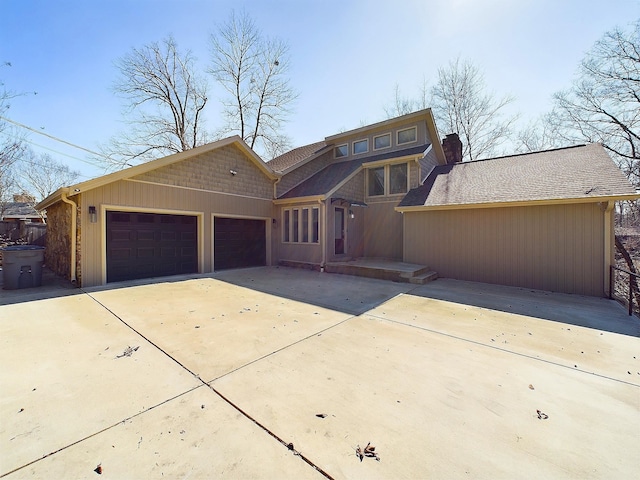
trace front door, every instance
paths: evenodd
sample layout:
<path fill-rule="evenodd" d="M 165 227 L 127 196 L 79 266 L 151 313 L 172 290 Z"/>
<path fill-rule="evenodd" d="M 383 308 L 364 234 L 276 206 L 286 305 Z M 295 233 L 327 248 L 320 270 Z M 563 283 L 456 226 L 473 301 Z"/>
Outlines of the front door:
<path fill-rule="evenodd" d="M 335 242 L 335 255 L 341 255 L 345 253 L 345 209 L 340 207 L 336 207 L 335 210 L 334 220 L 335 222 L 334 232 Z"/>

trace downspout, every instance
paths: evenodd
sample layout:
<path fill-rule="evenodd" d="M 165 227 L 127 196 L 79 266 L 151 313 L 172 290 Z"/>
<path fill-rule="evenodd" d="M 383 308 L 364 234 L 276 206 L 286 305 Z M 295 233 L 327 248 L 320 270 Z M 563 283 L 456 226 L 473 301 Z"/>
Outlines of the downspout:
<path fill-rule="evenodd" d="M 76 265 L 77 221 L 77 204 L 67 198 L 66 192 L 61 192 L 61 200 L 67 204 L 71 205 L 72 209 L 71 224 L 71 250 L 70 273 L 70 278 L 72 283 L 76 283 Z"/>
<path fill-rule="evenodd" d="M 604 289 L 605 297 L 610 296 L 610 282 L 612 258 L 614 256 L 613 249 L 614 234 L 611 214 L 616 202 L 610 201 L 605 204 L 604 213 Z"/>
<path fill-rule="evenodd" d="M 280 182 L 282 177 L 278 177 L 275 181 L 273 187 L 273 198 L 276 199 L 278 198 L 277 191 L 277 186 L 279 182 Z"/>
<path fill-rule="evenodd" d="M 282 219 L 281 208 L 272 202 L 273 207 L 276 209 L 276 217 L 278 218 L 274 217 L 273 221 L 276 228 L 275 238 L 274 239 L 273 228 L 271 230 L 271 265 L 274 265 L 274 255 L 275 257 L 275 264 L 278 265 L 280 261 L 282 239 L 281 234 L 282 228 L 279 223 Z M 273 200 L 276 200 L 278 198 L 277 193 L 277 184 L 281 181 L 282 177 L 278 177 L 274 182 L 273 187 Z"/>
<path fill-rule="evenodd" d="M 322 228 L 322 255 L 321 272 L 325 271 L 327 260 L 327 232 L 328 228 L 327 221 L 327 215 L 326 200 L 318 200 L 321 206 L 322 218 L 321 224 Z"/>

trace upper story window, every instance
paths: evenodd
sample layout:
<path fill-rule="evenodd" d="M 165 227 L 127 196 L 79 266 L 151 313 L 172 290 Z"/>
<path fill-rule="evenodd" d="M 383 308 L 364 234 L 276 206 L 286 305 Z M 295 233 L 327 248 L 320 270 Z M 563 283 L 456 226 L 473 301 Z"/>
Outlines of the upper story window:
<path fill-rule="evenodd" d="M 346 157 L 348 154 L 348 146 L 349 145 L 346 144 L 342 145 L 336 146 L 334 152 L 335 158 Z"/>
<path fill-rule="evenodd" d="M 374 150 L 384 149 L 385 148 L 390 147 L 391 143 L 391 135 L 392 134 L 388 133 L 383 135 L 375 136 L 373 140 L 374 142 Z"/>
<path fill-rule="evenodd" d="M 406 128 L 408 129 L 397 130 L 397 145 L 405 144 L 410 143 L 417 141 L 417 127 Z"/>
<path fill-rule="evenodd" d="M 397 164 L 387 165 L 368 169 L 367 174 L 367 196 L 377 196 L 403 194 L 408 191 L 408 163 Z"/>
<path fill-rule="evenodd" d="M 385 166 L 381 167 L 373 168 L 368 169 L 368 196 L 377 196 L 384 195 L 385 189 Z"/>
<path fill-rule="evenodd" d="M 368 139 L 365 139 L 353 142 L 353 154 L 355 155 L 368 152 L 369 148 L 368 147 Z"/>
<path fill-rule="evenodd" d="M 408 184 L 407 166 L 406 162 L 401 164 L 395 164 L 389 166 L 389 194 L 395 194 L 406 193 Z"/>

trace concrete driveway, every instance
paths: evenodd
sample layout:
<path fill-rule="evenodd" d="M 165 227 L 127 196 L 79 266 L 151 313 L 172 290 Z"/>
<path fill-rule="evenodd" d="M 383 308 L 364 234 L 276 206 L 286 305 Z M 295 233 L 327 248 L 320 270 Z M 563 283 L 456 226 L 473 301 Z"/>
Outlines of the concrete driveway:
<path fill-rule="evenodd" d="M 640 322 L 613 301 L 441 279 L 424 286 L 282 268 L 265 267 L 138 285 L 113 285 L 59 297 L 0 306 L 0 478 L 198 478 L 632 478 L 640 469 Z M 370 442 L 379 458 L 355 455 Z"/>

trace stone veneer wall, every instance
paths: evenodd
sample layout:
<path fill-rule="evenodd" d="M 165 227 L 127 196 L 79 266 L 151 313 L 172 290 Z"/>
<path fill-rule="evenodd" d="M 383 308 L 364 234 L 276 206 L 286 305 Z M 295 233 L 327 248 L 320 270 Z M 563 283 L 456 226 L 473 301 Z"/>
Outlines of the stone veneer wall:
<path fill-rule="evenodd" d="M 66 203 L 61 201 L 47 208 L 47 232 L 45 248 L 45 264 L 52 271 L 58 275 L 68 280 L 71 280 L 70 264 L 71 258 L 71 226 L 72 206 Z M 76 276 L 77 284 L 81 286 L 81 255 L 80 242 L 81 238 L 80 234 L 81 230 L 80 225 L 80 205 L 78 205 L 78 209 L 76 221 L 77 230 L 76 247 Z M 79 197 L 74 197 L 73 200 L 79 203 Z"/>
<path fill-rule="evenodd" d="M 66 279 L 70 279 L 70 254 L 71 256 L 70 243 L 71 219 L 72 209 L 70 205 L 61 201 L 47 208 L 47 234 L 45 248 L 45 263 L 50 270 Z"/>

